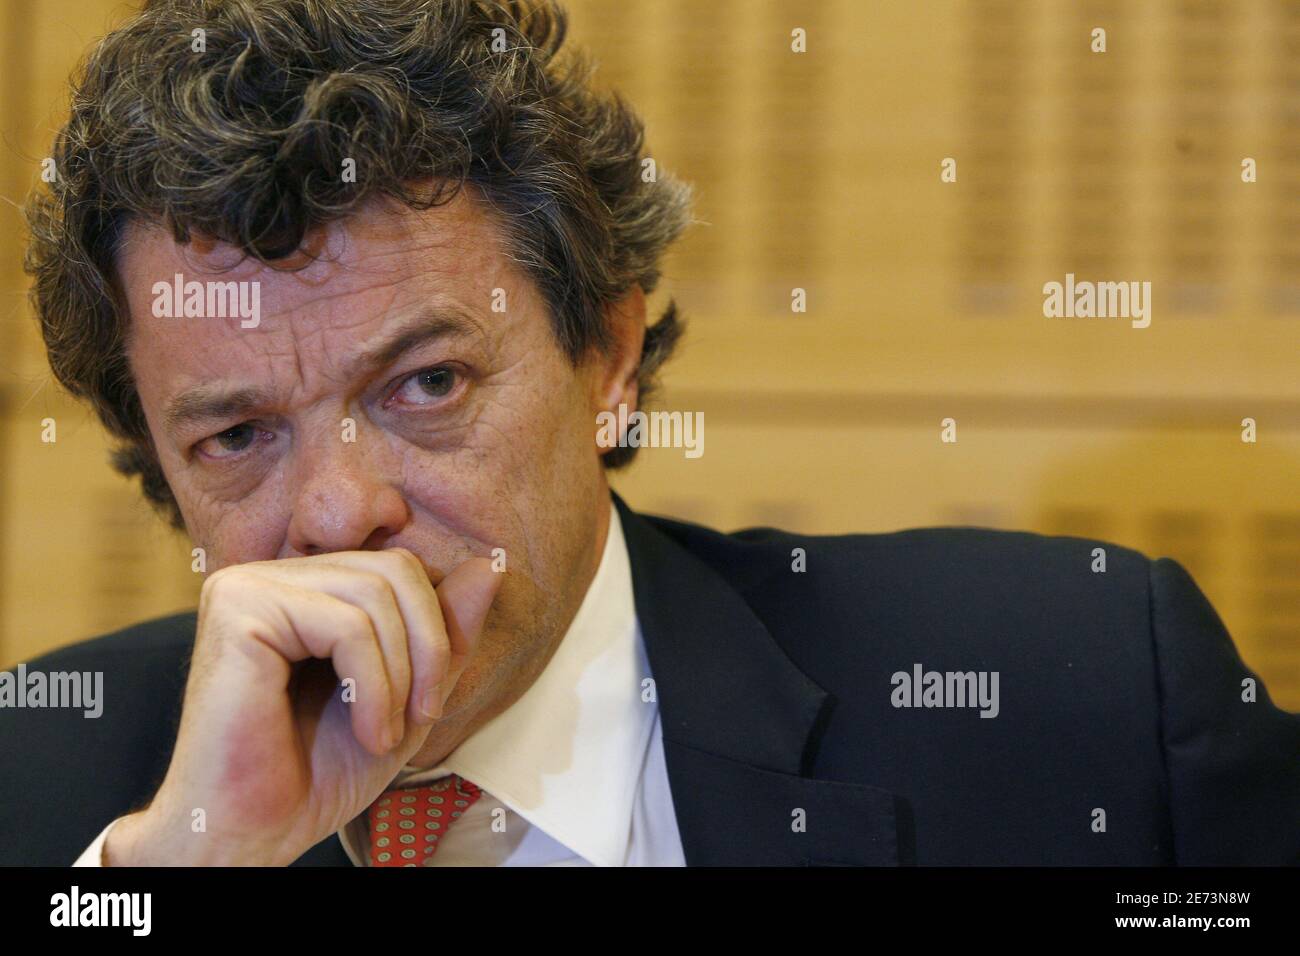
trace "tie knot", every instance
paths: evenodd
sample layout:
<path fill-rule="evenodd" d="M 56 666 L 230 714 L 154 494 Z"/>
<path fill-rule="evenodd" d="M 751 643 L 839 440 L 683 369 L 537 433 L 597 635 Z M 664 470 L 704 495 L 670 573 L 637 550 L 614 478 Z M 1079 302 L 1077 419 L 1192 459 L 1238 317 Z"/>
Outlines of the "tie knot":
<path fill-rule="evenodd" d="M 370 807 L 367 815 L 370 835 L 370 865 L 380 867 L 423 866 L 433 855 L 451 825 L 480 798 L 482 791 L 477 785 L 455 773 L 424 786 L 392 789 L 384 792 Z"/>

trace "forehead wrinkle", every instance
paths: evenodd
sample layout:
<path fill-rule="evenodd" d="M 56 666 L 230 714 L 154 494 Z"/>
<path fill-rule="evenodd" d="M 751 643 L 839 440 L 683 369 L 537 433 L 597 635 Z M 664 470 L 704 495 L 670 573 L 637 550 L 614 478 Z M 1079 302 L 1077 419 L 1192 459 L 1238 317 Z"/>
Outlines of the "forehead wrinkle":
<path fill-rule="evenodd" d="M 388 281 L 367 281 L 366 288 L 373 288 L 439 273 L 450 277 L 472 270 L 472 265 L 490 256 L 498 244 L 490 223 L 446 210 L 435 217 L 402 207 L 396 214 L 377 215 L 373 208 L 353 215 L 337 226 L 343 235 L 344 251 L 335 256 L 320 259 L 303 269 L 288 274 L 302 276 L 304 282 L 314 286 L 326 283 L 338 275 L 372 277 L 380 275 L 392 276 Z M 389 260 L 396 260 L 396 265 L 388 266 Z"/>
<path fill-rule="evenodd" d="M 290 393 L 309 393 L 313 386 L 308 371 L 316 371 L 328 382 L 343 381 L 342 368 L 332 359 L 342 351 L 330 346 L 329 337 L 336 335 L 351 335 L 352 340 L 366 337 L 357 331 L 389 311 L 397 293 L 393 290 L 383 297 L 383 301 L 364 309 L 347 309 L 345 303 L 349 297 L 373 291 L 384 292 L 397 283 L 387 283 L 378 287 L 330 292 L 294 304 L 291 310 L 279 313 L 279 329 L 286 340 L 283 346 L 264 347 L 260 355 L 268 363 L 268 371 L 274 379 L 276 359 L 287 359 L 291 352 L 294 365 L 294 379 L 290 385 Z M 322 355 L 326 361 L 316 364 L 304 362 L 304 353 L 309 351 Z M 311 307 L 329 301 L 329 309 L 316 309 L 318 314 L 310 316 Z M 279 346 L 280 336 L 273 335 L 272 340 Z"/>
<path fill-rule="evenodd" d="M 405 283 L 423 278 L 430 270 L 421 269 L 417 272 L 401 274 L 400 270 L 392 270 L 385 273 L 369 274 L 373 281 L 367 281 L 362 284 L 343 288 L 339 288 L 337 283 L 330 288 L 330 280 L 309 285 L 319 287 L 319 293 L 288 303 L 286 308 L 274 309 L 266 313 L 266 318 L 272 319 L 290 317 L 299 312 L 320 304 L 374 292 L 389 290 L 394 298 L 397 294 L 395 288 Z M 263 288 L 263 299 L 269 299 L 273 307 L 276 303 L 279 281 L 271 283 L 270 295 Z M 353 274 L 366 276 L 359 271 Z"/>
<path fill-rule="evenodd" d="M 293 340 L 283 348 L 264 350 L 257 355 L 265 365 L 271 387 L 267 391 L 255 386 L 246 386 L 234 394 L 258 393 L 263 399 L 258 403 L 297 402 L 313 403 L 312 391 L 328 389 L 329 383 L 342 385 L 377 371 L 397 361 L 404 352 L 415 349 L 440 336 L 468 336 L 480 339 L 491 347 L 492 341 L 482 323 L 457 305 L 449 305 L 401 310 L 407 315 L 387 322 L 380 344 L 358 349 L 332 349 L 324 339 L 329 333 L 342 333 L 344 329 L 310 325 L 301 329 L 291 323 L 288 331 Z M 293 359 L 295 379 L 276 388 L 276 368 L 278 360 L 287 360 L 290 353 Z M 304 362 L 304 353 L 310 349 L 328 359 L 319 367 Z M 309 369 L 324 379 L 319 385 L 309 379 Z M 379 336 L 357 343 L 363 346 Z M 250 338 L 244 342 L 251 347 L 254 341 Z M 307 344 L 313 339 L 318 341 L 314 346 Z"/>

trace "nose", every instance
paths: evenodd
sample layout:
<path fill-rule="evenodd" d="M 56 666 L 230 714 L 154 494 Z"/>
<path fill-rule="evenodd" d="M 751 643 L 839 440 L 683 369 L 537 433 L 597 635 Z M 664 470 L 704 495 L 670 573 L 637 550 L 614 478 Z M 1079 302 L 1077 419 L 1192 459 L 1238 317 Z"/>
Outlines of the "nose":
<path fill-rule="evenodd" d="M 338 430 L 318 432 L 316 438 L 300 442 L 296 460 L 291 471 L 293 510 L 288 533 L 288 543 L 298 554 L 309 555 L 338 551 L 379 549 L 387 539 L 401 532 L 411 516 L 403 495 L 385 473 L 387 456 L 381 440 L 373 441 L 358 427 L 355 441 L 342 441 Z"/>

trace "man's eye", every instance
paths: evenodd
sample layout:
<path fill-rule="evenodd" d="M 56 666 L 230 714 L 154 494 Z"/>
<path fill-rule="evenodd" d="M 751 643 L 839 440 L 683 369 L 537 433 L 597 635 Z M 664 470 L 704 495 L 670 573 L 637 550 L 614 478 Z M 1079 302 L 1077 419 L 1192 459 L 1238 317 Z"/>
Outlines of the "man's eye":
<path fill-rule="evenodd" d="M 250 423 L 242 423 L 206 439 L 198 445 L 198 450 L 212 458 L 230 457 L 243 451 L 252 445 L 257 436 L 257 427 Z"/>
<path fill-rule="evenodd" d="M 450 394 L 456 383 L 456 372 L 451 368 L 443 366 L 420 371 L 408 377 L 399 387 L 395 397 L 408 404 L 424 405 L 431 404 L 436 400 Z"/>

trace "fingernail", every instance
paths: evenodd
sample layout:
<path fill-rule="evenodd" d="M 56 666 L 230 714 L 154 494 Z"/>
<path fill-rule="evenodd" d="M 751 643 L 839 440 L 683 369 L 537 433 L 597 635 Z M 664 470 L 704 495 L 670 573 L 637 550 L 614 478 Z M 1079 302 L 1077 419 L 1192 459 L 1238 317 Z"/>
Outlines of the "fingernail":
<path fill-rule="evenodd" d="M 404 735 L 404 724 L 402 711 L 398 711 L 392 718 L 390 734 L 390 742 L 389 749 L 398 744 L 402 739 Z"/>
<path fill-rule="evenodd" d="M 443 708 L 443 704 L 441 690 L 441 684 L 436 685 L 425 693 L 423 698 L 421 708 L 424 714 L 432 720 L 441 717 Z"/>

